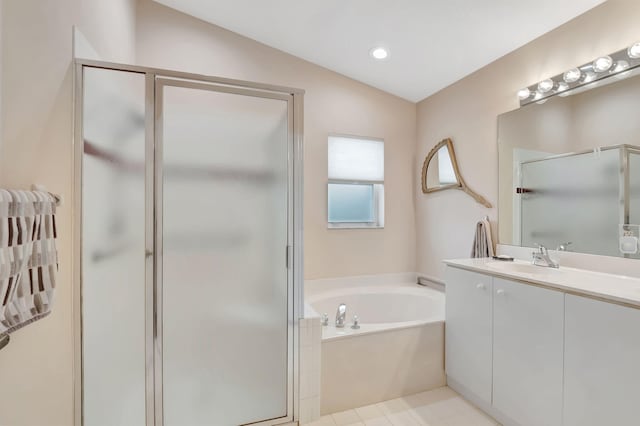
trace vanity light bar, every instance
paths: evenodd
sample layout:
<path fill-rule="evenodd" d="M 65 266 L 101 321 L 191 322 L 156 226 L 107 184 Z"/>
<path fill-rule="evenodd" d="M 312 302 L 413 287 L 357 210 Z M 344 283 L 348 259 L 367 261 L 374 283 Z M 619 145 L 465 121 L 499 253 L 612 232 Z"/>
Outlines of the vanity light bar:
<path fill-rule="evenodd" d="M 534 84 L 517 92 L 521 107 L 534 102 L 540 102 L 550 97 L 558 95 L 568 95 L 572 89 L 584 86 L 614 75 L 622 76 L 631 70 L 640 66 L 640 42 L 636 42 L 627 48 L 622 49 L 612 54 L 599 57 L 590 62 Z"/>

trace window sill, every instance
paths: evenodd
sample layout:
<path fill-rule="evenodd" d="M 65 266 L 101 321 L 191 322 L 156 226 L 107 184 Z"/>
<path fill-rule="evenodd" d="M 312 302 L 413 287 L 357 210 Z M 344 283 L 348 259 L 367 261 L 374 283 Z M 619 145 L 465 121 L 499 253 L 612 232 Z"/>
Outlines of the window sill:
<path fill-rule="evenodd" d="M 384 225 L 372 223 L 353 223 L 342 222 L 338 223 L 328 223 L 327 226 L 328 229 L 383 229 Z"/>

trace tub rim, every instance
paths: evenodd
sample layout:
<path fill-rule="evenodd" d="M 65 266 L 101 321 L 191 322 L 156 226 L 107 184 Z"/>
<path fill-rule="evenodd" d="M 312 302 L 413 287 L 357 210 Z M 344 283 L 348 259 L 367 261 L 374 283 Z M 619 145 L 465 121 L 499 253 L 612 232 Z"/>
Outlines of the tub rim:
<path fill-rule="evenodd" d="M 342 295 L 353 295 L 378 293 L 411 294 L 432 299 L 442 304 L 442 313 L 428 318 L 416 320 L 380 323 L 362 323 L 360 329 L 353 330 L 347 325 L 343 328 L 337 328 L 333 326 L 322 326 L 321 341 L 330 341 L 356 337 L 417 327 L 444 322 L 444 312 L 445 296 L 444 292 L 434 288 L 414 283 L 395 283 L 351 286 L 340 288 L 331 288 L 321 292 L 317 291 L 304 299 L 305 310 L 305 318 L 320 317 L 319 313 L 313 308 L 312 303 L 319 300 L 338 297 Z"/>

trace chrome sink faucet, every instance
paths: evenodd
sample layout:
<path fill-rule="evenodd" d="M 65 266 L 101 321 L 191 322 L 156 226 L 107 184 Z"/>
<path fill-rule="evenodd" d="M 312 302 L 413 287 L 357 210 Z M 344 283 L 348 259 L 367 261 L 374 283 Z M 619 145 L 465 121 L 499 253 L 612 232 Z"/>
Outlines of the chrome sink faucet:
<path fill-rule="evenodd" d="M 338 328 L 342 328 L 345 326 L 346 310 L 346 304 L 343 303 L 339 305 L 339 306 L 336 313 L 335 326 Z"/>
<path fill-rule="evenodd" d="M 532 253 L 532 264 L 538 266 L 548 267 L 553 268 L 559 268 L 559 264 L 555 261 L 551 259 L 549 255 L 548 250 L 545 246 L 537 243 L 538 249 Z"/>
<path fill-rule="evenodd" d="M 560 244 L 559 244 L 556 249 L 558 251 L 568 251 L 569 249 L 569 245 L 574 244 L 571 242 L 565 242 Z"/>

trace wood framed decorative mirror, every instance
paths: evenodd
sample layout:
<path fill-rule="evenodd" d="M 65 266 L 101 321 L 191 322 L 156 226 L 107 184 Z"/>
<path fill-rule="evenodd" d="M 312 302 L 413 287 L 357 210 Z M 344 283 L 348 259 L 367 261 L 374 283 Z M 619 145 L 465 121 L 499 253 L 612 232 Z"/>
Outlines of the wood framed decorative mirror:
<path fill-rule="evenodd" d="M 437 144 L 428 154 L 423 164 L 421 177 L 422 187 L 422 192 L 426 194 L 428 193 L 450 189 L 458 189 L 463 191 L 472 197 L 479 203 L 488 208 L 493 207 L 486 199 L 469 188 L 462 177 L 458 166 L 452 140 L 447 138 Z"/>

